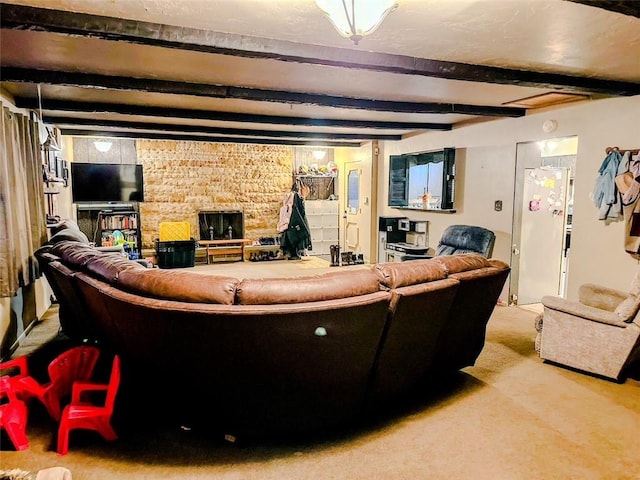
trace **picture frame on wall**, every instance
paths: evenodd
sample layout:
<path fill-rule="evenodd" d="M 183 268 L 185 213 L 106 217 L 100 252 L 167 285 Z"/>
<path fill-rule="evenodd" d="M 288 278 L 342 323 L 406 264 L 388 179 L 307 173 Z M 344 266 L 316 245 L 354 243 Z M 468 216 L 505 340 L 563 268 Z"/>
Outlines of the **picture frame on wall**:
<path fill-rule="evenodd" d="M 56 175 L 56 156 L 50 152 L 49 153 L 46 158 L 45 167 L 46 173 L 48 178 L 51 179 L 51 177 L 55 177 Z"/>
<path fill-rule="evenodd" d="M 57 156 L 55 158 L 55 176 L 60 179 L 64 178 L 63 177 L 64 171 L 64 165 L 65 161 L 61 158 Z"/>
<path fill-rule="evenodd" d="M 63 181 L 63 186 L 66 187 L 68 186 L 69 178 L 69 170 L 68 165 L 66 160 L 63 160 L 63 173 L 62 177 Z"/>

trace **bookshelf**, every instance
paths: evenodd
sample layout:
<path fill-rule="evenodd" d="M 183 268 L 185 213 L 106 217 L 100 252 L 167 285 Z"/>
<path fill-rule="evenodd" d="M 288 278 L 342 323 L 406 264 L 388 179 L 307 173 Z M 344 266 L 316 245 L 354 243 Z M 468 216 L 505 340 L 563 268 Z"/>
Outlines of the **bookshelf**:
<path fill-rule="evenodd" d="M 125 243 L 129 246 L 130 250 L 140 253 L 141 249 L 140 240 L 140 234 L 138 213 L 134 211 L 121 212 L 101 211 L 98 216 L 99 242 L 100 246 L 110 246 L 117 245 L 118 239 L 114 232 L 120 232 Z"/>
<path fill-rule="evenodd" d="M 96 246 L 114 246 L 117 242 L 113 232 L 118 231 L 122 233 L 123 238 L 130 251 L 140 254 L 142 250 L 142 243 L 140 227 L 140 215 L 135 204 L 113 204 L 78 204 L 77 209 L 77 221 L 80 228 Z"/>

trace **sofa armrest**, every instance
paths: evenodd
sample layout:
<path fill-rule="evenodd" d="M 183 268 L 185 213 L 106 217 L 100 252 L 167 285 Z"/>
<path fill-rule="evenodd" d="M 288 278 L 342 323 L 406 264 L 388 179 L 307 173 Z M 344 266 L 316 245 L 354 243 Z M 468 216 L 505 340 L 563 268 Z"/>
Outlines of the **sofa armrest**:
<path fill-rule="evenodd" d="M 82 402 L 82 394 L 89 392 L 96 392 L 107 391 L 109 385 L 103 384 L 98 384 L 90 382 L 85 382 L 77 381 L 72 384 L 72 398 L 71 403 L 76 405 Z"/>
<path fill-rule="evenodd" d="M 619 316 L 613 312 L 608 311 L 597 308 L 574 301 L 552 296 L 544 296 L 541 301 L 545 309 L 549 309 L 563 312 L 589 321 L 616 326 L 622 328 L 626 328 L 628 324 L 620 320 Z"/>
<path fill-rule="evenodd" d="M 627 293 L 598 285 L 589 283 L 580 286 L 578 294 L 580 303 L 603 310 L 613 312 L 620 303 L 628 297 Z"/>

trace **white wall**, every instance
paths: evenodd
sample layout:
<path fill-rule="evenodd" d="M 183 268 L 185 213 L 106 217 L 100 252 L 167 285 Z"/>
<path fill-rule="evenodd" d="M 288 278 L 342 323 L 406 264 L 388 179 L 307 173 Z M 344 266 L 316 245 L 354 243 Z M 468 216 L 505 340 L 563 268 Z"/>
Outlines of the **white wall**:
<path fill-rule="evenodd" d="M 71 190 L 71 179 L 69 175 L 68 186 L 66 187 L 59 187 L 58 189 L 60 193 L 53 197 L 55 197 L 57 209 L 56 214 L 62 219 L 76 219 L 73 208 Z M 70 164 L 73 160 L 73 141 L 72 137 L 64 136 L 62 138 L 62 150 L 61 155 L 63 159 L 67 160 L 69 169 L 71 168 Z"/>
<path fill-rule="evenodd" d="M 430 245 L 435 246 L 445 227 L 450 224 L 459 223 L 480 225 L 491 229 L 498 234 L 493 256 L 509 263 L 510 251 L 516 147 L 517 143 L 577 135 L 579 144 L 576 169 L 572 240 L 567 297 L 576 299 L 578 287 L 584 282 L 592 282 L 627 291 L 639 264 L 623 251 L 624 226 L 622 221 L 607 225 L 597 219 L 599 213 L 589 198 L 607 147 L 640 148 L 640 96 L 623 98 L 606 99 L 571 105 L 519 118 L 497 120 L 458 128 L 448 132 L 430 132 L 397 142 L 383 142 L 379 176 L 378 215 L 405 215 L 420 220 L 430 220 Z M 462 150 L 457 158 L 456 201 L 457 214 L 417 212 L 393 209 L 386 206 L 388 193 L 388 159 L 390 155 L 439 149 L 445 147 L 455 147 Z M 542 123 L 549 118 L 558 122 L 557 130 L 549 134 L 542 132 Z M 503 200 L 503 212 L 494 212 L 493 200 Z"/>

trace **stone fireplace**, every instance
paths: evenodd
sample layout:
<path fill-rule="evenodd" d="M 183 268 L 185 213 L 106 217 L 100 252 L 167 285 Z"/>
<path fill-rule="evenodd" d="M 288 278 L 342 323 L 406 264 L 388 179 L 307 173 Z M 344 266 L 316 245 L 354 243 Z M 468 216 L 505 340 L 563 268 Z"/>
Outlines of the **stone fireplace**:
<path fill-rule="evenodd" d="M 244 237 L 244 216 L 242 211 L 238 210 L 208 210 L 208 211 L 198 211 L 199 240 L 239 239 Z"/>

